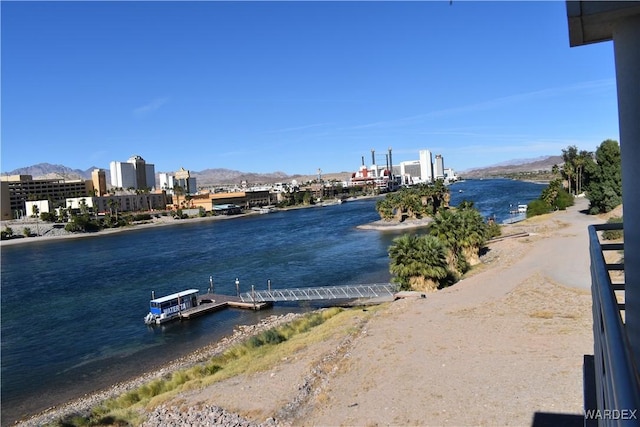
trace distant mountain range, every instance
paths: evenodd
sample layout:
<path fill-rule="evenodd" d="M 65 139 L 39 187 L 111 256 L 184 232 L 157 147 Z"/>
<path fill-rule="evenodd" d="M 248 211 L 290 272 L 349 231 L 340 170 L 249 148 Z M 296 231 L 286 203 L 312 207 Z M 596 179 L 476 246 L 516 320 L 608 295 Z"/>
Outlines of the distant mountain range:
<path fill-rule="evenodd" d="M 198 186 L 211 186 L 229 184 L 239 184 L 245 181 L 250 184 L 268 184 L 278 182 L 289 182 L 294 179 L 303 182 L 315 179 L 318 175 L 289 175 L 280 171 L 269 173 L 259 173 L 245 172 L 221 168 L 214 168 L 197 172 L 191 171 L 192 176 L 196 178 Z M 550 170 L 554 164 L 561 165 L 563 161 L 561 156 L 548 156 L 532 159 L 523 159 L 513 160 L 490 166 L 458 172 L 459 175 L 465 178 L 475 178 L 497 176 L 514 173 L 544 171 Z M 13 170 L 2 175 L 30 175 L 37 179 L 91 179 L 91 172 L 98 167 L 91 167 L 85 170 L 73 169 L 63 165 L 55 165 L 47 163 L 42 163 Z M 327 180 L 348 180 L 352 172 L 338 172 L 336 173 L 323 173 L 322 177 Z M 108 168 L 106 172 L 108 182 L 110 174 Z"/>
<path fill-rule="evenodd" d="M 201 171 L 190 171 L 191 175 L 195 177 L 199 186 L 209 186 L 235 184 L 240 184 L 244 181 L 250 184 L 269 184 L 279 182 L 289 182 L 294 179 L 303 182 L 315 179 L 318 175 L 289 175 L 283 172 L 278 171 L 270 173 L 259 173 L 245 172 L 221 168 L 214 168 Z M 3 173 L 3 175 L 31 175 L 35 179 L 65 179 L 69 180 L 78 179 L 82 179 L 86 180 L 91 179 L 91 172 L 98 167 L 91 167 L 85 170 L 77 169 L 72 169 L 63 165 L 57 165 L 46 163 L 41 163 L 17 169 L 9 172 Z M 350 172 L 342 172 L 338 173 L 323 174 L 323 179 L 332 179 L 345 180 L 349 178 L 351 174 Z M 108 182 L 110 181 L 110 171 L 105 168 Z"/>
<path fill-rule="evenodd" d="M 545 156 L 532 159 L 521 159 L 504 162 L 490 166 L 462 171 L 457 173 L 464 178 L 482 178 L 500 176 L 511 174 L 529 172 L 550 171 L 554 165 L 561 166 L 564 162 L 561 156 Z"/>

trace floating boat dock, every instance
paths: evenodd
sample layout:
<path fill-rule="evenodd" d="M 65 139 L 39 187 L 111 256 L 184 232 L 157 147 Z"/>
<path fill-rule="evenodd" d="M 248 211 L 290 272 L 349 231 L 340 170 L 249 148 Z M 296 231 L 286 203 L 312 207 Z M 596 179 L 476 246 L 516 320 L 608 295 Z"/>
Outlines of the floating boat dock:
<path fill-rule="evenodd" d="M 259 310 L 273 306 L 271 302 L 244 302 L 238 297 L 226 295 L 208 293 L 198 296 L 198 305 L 187 309 L 180 312 L 179 317 L 181 319 L 190 319 L 205 314 L 221 310 L 227 308 L 237 308 Z"/>
<path fill-rule="evenodd" d="M 146 324 L 161 324 L 175 319 L 186 320 L 228 308 L 236 308 L 258 310 L 270 307 L 276 302 L 295 302 L 325 300 L 354 300 L 372 298 L 392 298 L 397 290 L 397 285 L 389 283 L 376 284 L 286 289 L 266 290 L 256 291 L 252 286 L 252 291 L 235 296 L 219 294 L 209 292 L 199 296 L 197 289 L 191 289 L 158 298 L 153 298 L 150 302 L 150 311 L 144 320 Z"/>

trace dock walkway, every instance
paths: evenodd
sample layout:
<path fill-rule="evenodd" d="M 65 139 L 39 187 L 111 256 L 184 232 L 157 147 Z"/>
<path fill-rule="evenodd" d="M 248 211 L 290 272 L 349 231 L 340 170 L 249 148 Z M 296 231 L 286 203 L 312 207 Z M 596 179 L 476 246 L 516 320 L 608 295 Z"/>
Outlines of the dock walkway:
<path fill-rule="evenodd" d="M 265 290 L 256 290 L 249 292 L 241 293 L 240 300 L 247 303 L 275 302 L 294 301 L 327 300 L 354 299 L 365 298 L 376 298 L 386 296 L 393 296 L 397 289 L 397 285 L 390 283 L 384 283 L 380 284 L 369 284 L 304 288 Z"/>
<path fill-rule="evenodd" d="M 258 310 L 272 306 L 271 302 L 244 302 L 238 297 L 226 295 L 208 293 L 199 296 L 197 306 L 181 311 L 180 316 L 181 319 L 190 319 L 205 314 L 221 310 L 229 307 L 236 308 L 240 308 Z"/>

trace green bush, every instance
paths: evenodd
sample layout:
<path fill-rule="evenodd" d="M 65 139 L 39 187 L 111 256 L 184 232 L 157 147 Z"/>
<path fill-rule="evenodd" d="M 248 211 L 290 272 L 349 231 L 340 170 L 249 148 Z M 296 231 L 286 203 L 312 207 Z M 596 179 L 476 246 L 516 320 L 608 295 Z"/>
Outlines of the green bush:
<path fill-rule="evenodd" d="M 537 199 L 532 201 L 528 204 L 527 211 L 527 218 L 548 213 L 552 211 L 551 205 L 543 200 Z"/>
<path fill-rule="evenodd" d="M 143 214 L 138 214 L 134 215 L 132 220 L 135 221 L 147 221 L 152 219 L 151 215 L 147 213 Z"/>
<path fill-rule="evenodd" d="M 254 348 L 260 347 L 264 345 L 274 345 L 278 344 L 287 340 L 287 338 L 281 333 L 275 329 L 269 329 L 261 334 L 254 336 L 249 339 L 249 345 Z"/>
<path fill-rule="evenodd" d="M 557 209 L 561 210 L 565 210 L 566 208 L 574 205 L 574 197 L 565 190 L 561 188 L 558 192 L 554 201 L 554 205 Z"/>
<path fill-rule="evenodd" d="M 602 238 L 605 240 L 615 240 L 622 239 L 623 237 L 623 230 L 607 230 L 602 233 Z M 607 222 L 607 224 L 619 223 L 623 223 L 623 218 L 621 217 L 611 217 Z"/>
<path fill-rule="evenodd" d="M 490 220 L 487 226 L 487 239 L 491 239 L 497 237 L 498 237 L 502 234 L 501 225 L 494 221 L 496 220 Z"/>

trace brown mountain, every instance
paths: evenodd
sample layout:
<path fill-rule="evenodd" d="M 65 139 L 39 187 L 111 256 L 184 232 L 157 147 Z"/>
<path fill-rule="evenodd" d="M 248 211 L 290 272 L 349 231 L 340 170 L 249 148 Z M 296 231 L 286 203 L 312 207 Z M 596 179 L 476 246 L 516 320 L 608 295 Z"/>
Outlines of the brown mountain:
<path fill-rule="evenodd" d="M 278 182 L 290 182 L 294 179 L 301 183 L 316 179 L 317 175 L 312 174 L 306 175 L 289 175 L 280 171 L 269 173 L 259 173 L 245 172 L 221 168 L 215 168 L 191 172 L 196 178 L 199 187 L 240 184 L 244 181 L 251 185 L 270 184 Z M 457 172 L 462 178 L 481 178 L 503 176 L 516 173 L 550 171 L 553 165 L 563 165 L 562 156 L 547 156 L 534 159 L 513 160 L 490 166 Z M 17 169 L 4 174 L 13 175 L 31 175 L 37 179 L 91 179 L 91 172 L 97 167 L 91 167 L 85 170 L 72 169 L 63 165 L 55 165 L 47 163 L 41 163 L 34 165 Z M 339 172 L 335 173 L 323 173 L 321 177 L 325 180 L 337 180 L 342 181 L 350 179 L 351 172 Z M 109 180 L 109 170 L 107 169 L 107 180 Z"/>
<path fill-rule="evenodd" d="M 191 171 L 192 176 L 196 177 L 198 186 L 203 187 L 219 185 L 229 185 L 240 184 L 244 181 L 251 185 L 260 184 L 269 184 L 279 182 L 290 182 L 294 179 L 301 183 L 312 180 L 317 178 L 317 175 L 299 175 L 301 174 L 289 175 L 280 171 L 269 173 L 259 173 L 245 172 L 221 168 L 216 168 L 199 171 Z M 19 168 L 3 174 L 8 175 L 31 175 L 35 179 L 91 179 L 91 172 L 98 167 L 87 168 L 87 170 L 73 169 L 63 165 L 57 165 L 46 163 L 40 163 L 35 165 Z M 350 172 L 341 172 L 337 173 L 323 174 L 322 178 L 326 180 L 347 180 L 350 176 Z M 107 181 L 109 181 L 109 170 L 106 168 Z"/>
<path fill-rule="evenodd" d="M 544 171 L 549 173 L 554 165 L 560 166 L 564 163 L 561 156 L 547 156 L 534 159 L 529 159 L 513 160 L 494 165 L 481 168 L 476 168 L 464 171 L 458 172 L 459 175 L 464 178 L 485 178 L 503 176 L 512 174 L 527 173 L 536 173 Z"/>

